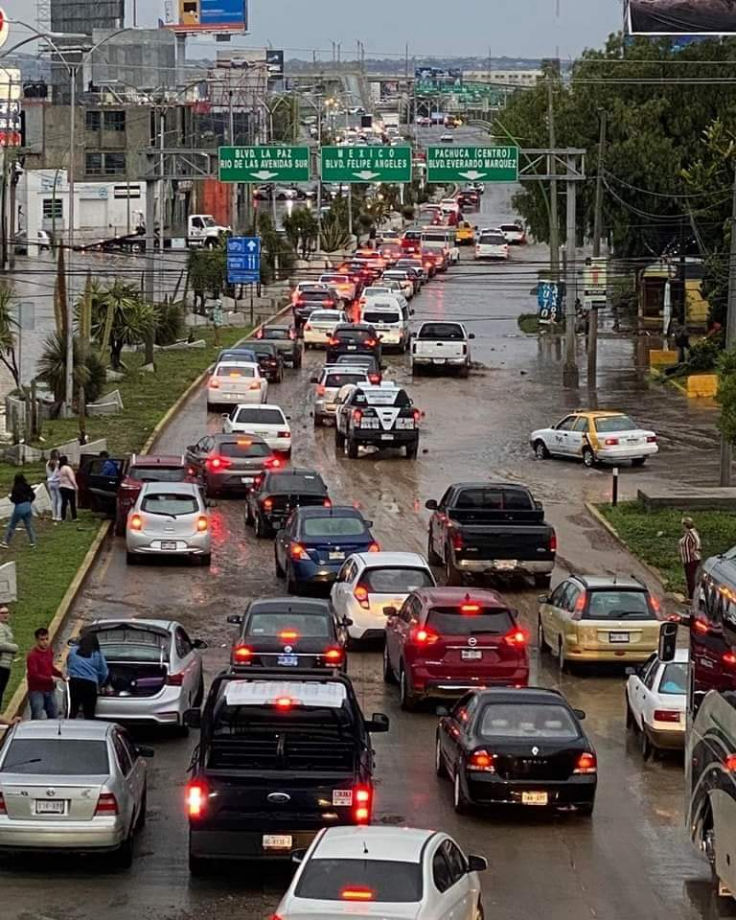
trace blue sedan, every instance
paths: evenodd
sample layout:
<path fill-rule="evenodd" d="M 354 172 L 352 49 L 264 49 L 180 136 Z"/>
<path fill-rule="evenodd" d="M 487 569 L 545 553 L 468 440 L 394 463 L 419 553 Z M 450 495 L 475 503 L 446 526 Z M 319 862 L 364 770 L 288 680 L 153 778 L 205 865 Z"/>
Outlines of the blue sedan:
<path fill-rule="evenodd" d="M 366 520 L 354 507 L 299 507 L 291 514 L 282 530 L 278 532 L 275 542 L 275 565 L 277 577 L 286 577 L 288 593 L 299 594 L 310 586 L 330 586 L 335 579 L 346 558 L 354 553 L 378 552 L 380 548 L 370 530 L 372 522 Z"/>

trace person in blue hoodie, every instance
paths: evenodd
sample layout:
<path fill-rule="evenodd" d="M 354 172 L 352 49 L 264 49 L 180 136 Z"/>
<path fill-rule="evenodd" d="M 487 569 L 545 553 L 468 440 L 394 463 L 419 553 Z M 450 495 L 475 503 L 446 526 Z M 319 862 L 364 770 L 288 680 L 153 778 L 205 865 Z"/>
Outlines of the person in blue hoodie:
<path fill-rule="evenodd" d="M 69 718 L 76 719 L 81 707 L 84 719 L 94 719 L 99 688 L 108 680 L 108 667 L 97 638 L 94 633 L 88 632 L 82 634 L 77 644 L 71 647 L 67 661 L 67 671 L 69 679 L 70 703 Z"/>

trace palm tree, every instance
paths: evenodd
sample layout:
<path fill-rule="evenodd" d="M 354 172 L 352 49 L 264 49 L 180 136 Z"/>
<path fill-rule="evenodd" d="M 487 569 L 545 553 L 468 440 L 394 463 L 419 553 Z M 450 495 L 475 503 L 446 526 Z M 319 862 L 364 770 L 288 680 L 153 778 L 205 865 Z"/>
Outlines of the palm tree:
<path fill-rule="evenodd" d="M 19 371 L 16 358 L 16 331 L 19 325 L 13 311 L 13 303 L 14 295 L 10 288 L 1 283 L 0 288 L 0 360 L 13 376 L 16 386 L 20 386 Z"/>
<path fill-rule="evenodd" d="M 91 320 L 91 332 L 93 340 L 98 343 L 101 352 L 110 351 L 110 362 L 112 369 L 117 370 L 121 367 L 121 354 L 124 346 L 142 344 L 154 332 L 156 324 L 155 308 L 142 300 L 138 291 L 133 285 L 117 280 L 111 286 L 103 290 L 98 289 L 92 291 Z"/>
<path fill-rule="evenodd" d="M 65 399 L 66 367 L 66 337 L 59 332 L 55 332 L 46 339 L 41 357 L 37 365 L 39 378 L 46 383 L 53 393 L 56 402 L 60 404 Z M 98 398 L 106 382 L 106 371 L 96 352 L 90 350 L 84 354 L 79 339 L 75 337 L 73 344 L 74 389 L 77 393 L 81 387 L 84 391 L 86 402 L 93 402 Z"/>

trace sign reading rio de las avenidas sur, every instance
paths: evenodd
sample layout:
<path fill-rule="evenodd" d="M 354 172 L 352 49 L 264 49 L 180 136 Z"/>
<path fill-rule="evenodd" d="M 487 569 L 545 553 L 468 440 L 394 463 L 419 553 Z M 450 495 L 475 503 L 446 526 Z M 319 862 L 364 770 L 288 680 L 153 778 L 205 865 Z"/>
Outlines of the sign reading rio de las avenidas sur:
<path fill-rule="evenodd" d="M 219 178 L 220 182 L 265 183 L 278 182 L 291 183 L 308 181 L 310 177 L 309 162 L 309 148 L 305 146 L 274 145 L 238 147 L 231 146 L 219 148 Z"/>

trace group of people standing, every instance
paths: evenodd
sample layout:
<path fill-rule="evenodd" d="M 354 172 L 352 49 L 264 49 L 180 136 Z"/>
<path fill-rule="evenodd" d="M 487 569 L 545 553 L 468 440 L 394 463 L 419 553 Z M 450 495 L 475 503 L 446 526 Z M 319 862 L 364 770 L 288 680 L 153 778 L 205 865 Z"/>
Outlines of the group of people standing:
<path fill-rule="evenodd" d="M 59 522 L 66 520 L 68 509 L 72 521 L 77 521 L 77 496 L 78 488 L 75 473 L 67 457 L 59 454 L 59 450 L 53 449 L 46 464 L 46 484 L 52 507 L 52 521 Z M 12 540 L 16 527 L 21 523 L 25 526 L 30 546 L 35 547 L 36 537 L 33 525 L 33 503 L 35 499 L 35 492 L 22 473 L 17 473 L 14 478 L 13 486 L 9 498 L 14 507 L 0 547 L 7 548 Z"/>

